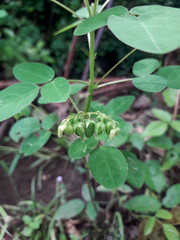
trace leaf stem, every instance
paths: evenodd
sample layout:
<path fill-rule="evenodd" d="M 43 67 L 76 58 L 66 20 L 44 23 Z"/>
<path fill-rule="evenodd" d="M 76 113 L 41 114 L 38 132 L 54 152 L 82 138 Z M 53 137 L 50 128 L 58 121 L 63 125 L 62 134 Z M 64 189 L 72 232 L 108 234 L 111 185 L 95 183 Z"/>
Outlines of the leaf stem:
<path fill-rule="evenodd" d="M 94 8 L 93 12 L 93 16 L 97 15 L 96 14 L 97 8 L 99 1 L 100 0 L 95 0 Z"/>
<path fill-rule="evenodd" d="M 79 15 L 75 14 L 77 13 L 75 12 L 71 9 L 69 8 L 65 5 L 55 0 L 49 0 L 51 1 L 63 8 L 75 16 L 79 19 L 82 20 L 82 19 Z"/>
<path fill-rule="evenodd" d="M 87 180 L 88 188 L 91 200 L 91 201 L 96 212 L 97 214 L 98 211 L 93 197 L 92 190 L 91 181 L 90 180 L 89 169 L 88 165 L 86 161 L 86 158 L 82 158 L 84 159 L 84 164 L 86 171 Z"/>
<path fill-rule="evenodd" d="M 95 33 L 94 31 L 90 33 L 90 79 L 89 83 L 88 96 L 86 104 L 86 107 L 85 112 L 88 112 L 89 111 L 92 98 L 94 89 L 94 49 L 95 37 Z"/>
<path fill-rule="evenodd" d="M 71 79 L 67 81 L 69 82 L 73 82 L 82 83 L 88 85 L 89 85 L 89 83 L 85 81 L 81 80 Z"/>
<path fill-rule="evenodd" d="M 107 0 L 102 6 L 98 12 L 99 13 L 102 11 L 111 0 Z"/>
<path fill-rule="evenodd" d="M 119 61 L 117 61 L 119 62 L 115 64 L 108 72 L 104 74 L 100 80 L 96 83 L 95 87 L 97 87 L 100 82 L 108 75 L 120 64 L 133 53 L 137 50 L 135 49 L 134 49 L 127 54 Z"/>
<path fill-rule="evenodd" d="M 84 2 L 88 11 L 89 15 L 90 18 L 92 16 L 91 9 L 89 3 L 89 1 L 88 0 L 84 0 Z"/>
<path fill-rule="evenodd" d="M 69 96 L 69 99 L 77 112 L 79 112 L 80 111 L 72 98 Z"/>
<path fill-rule="evenodd" d="M 97 89 L 107 86 L 120 83 L 134 80 L 130 78 L 128 79 L 126 79 L 118 80 L 106 83 L 98 85 L 95 89 Z"/>

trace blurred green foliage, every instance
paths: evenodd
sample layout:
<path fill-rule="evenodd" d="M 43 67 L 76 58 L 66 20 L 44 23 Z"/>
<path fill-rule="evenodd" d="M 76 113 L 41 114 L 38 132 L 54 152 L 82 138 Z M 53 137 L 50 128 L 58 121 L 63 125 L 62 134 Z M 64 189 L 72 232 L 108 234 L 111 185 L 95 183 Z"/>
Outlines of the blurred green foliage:
<path fill-rule="evenodd" d="M 0 19 L 0 77 L 11 77 L 12 67 L 18 63 L 26 61 L 38 61 L 52 66 L 58 75 L 62 74 L 65 63 L 72 38 L 71 36 L 72 30 L 57 36 L 54 36 L 54 32 L 74 21 L 70 14 L 48 0 L 1 0 L 0 9 L 3 9 L 7 11 L 8 15 Z M 106 71 L 130 50 L 130 48 L 121 43 L 115 38 L 111 39 L 109 44 L 110 35 L 109 31 L 105 30 L 102 40 L 97 52 L 98 53 L 97 62 L 97 71 L 102 74 Z M 84 67 L 87 57 L 87 48 L 86 37 L 80 37 L 75 50 L 75 55 L 73 63 L 71 65 L 71 69 L 70 78 L 81 78 Z M 131 1 L 123 0 L 114 1 L 114 5 L 123 5 L 129 9 L 135 6 L 150 4 L 158 4 L 177 7 L 180 7 L 180 2 L 173 0 L 139 0 Z M 113 75 L 126 75 L 131 73 L 131 69 L 128 67 L 134 62 L 144 57 L 148 57 L 150 55 L 137 52 L 121 65 L 117 70 L 113 72 Z M 80 9 L 83 1 L 78 0 L 74 1 L 65 0 L 61 2 L 74 10 Z M 161 61 L 162 56 L 158 57 Z"/>

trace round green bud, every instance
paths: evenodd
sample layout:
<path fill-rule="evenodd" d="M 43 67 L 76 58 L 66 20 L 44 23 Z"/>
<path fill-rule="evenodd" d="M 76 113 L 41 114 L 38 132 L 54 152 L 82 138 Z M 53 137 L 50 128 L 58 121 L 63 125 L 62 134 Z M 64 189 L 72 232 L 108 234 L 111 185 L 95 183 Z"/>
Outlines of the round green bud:
<path fill-rule="evenodd" d="M 74 126 L 74 130 L 76 135 L 82 138 L 83 138 L 84 134 L 84 127 L 83 123 L 76 123 Z"/>
<path fill-rule="evenodd" d="M 89 138 L 94 134 L 95 128 L 95 122 L 92 120 L 86 120 L 85 123 L 85 127 L 84 131 L 85 129 L 85 134 L 87 138 Z"/>
<path fill-rule="evenodd" d="M 69 134 L 67 135 L 72 135 L 74 133 L 74 129 L 70 123 L 69 122 L 66 126 L 65 131 L 64 129 L 64 133 Z"/>
<path fill-rule="evenodd" d="M 109 135 L 111 130 L 112 130 L 114 126 L 113 121 L 107 121 L 105 125 L 106 126 L 106 130 L 105 128 L 107 134 Z"/>
<path fill-rule="evenodd" d="M 95 131 L 96 135 L 99 135 L 104 133 L 105 131 L 105 124 L 102 122 L 98 122 L 95 127 Z"/>
<path fill-rule="evenodd" d="M 115 136 L 117 136 L 119 134 L 120 130 L 119 126 L 118 128 L 117 126 L 115 129 Z"/>

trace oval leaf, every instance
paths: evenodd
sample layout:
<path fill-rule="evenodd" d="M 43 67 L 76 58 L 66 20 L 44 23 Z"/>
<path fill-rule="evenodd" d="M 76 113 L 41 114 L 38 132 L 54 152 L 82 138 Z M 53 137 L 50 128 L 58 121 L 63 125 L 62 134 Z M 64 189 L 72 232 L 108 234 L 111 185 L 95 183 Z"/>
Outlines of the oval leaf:
<path fill-rule="evenodd" d="M 83 211 L 85 203 L 84 205 L 84 202 L 80 199 L 72 199 L 74 200 L 70 200 L 61 206 L 60 206 L 55 215 L 55 219 L 57 220 L 66 219 L 72 218 L 78 215 Z"/>
<path fill-rule="evenodd" d="M 165 122 L 170 122 L 172 118 L 172 115 L 168 112 L 164 110 L 155 108 L 153 108 L 152 111 L 153 114 L 159 119 Z"/>
<path fill-rule="evenodd" d="M 159 209 L 161 205 L 159 201 L 155 198 L 151 196 L 144 195 L 141 195 L 134 197 L 127 201 L 124 205 L 124 207 L 130 210 L 141 212 L 155 212 Z"/>
<path fill-rule="evenodd" d="M 148 75 L 155 71 L 160 65 L 160 62 L 158 60 L 150 58 L 146 58 L 146 59 L 141 60 L 137 62 L 133 65 L 133 74 L 137 76 L 143 76 Z"/>
<path fill-rule="evenodd" d="M 155 218 L 153 217 L 149 217 L 147 221 L 146 222 L 144 230 L 144 234 L 145 236 L 150 234 L 153 230 L 155 223 Z"/>
<path fill-rule="evenodd" d="M 9 134 L 12 139 L 16 142 L 18 142 L 21 137 L 27 138 L 25 137 L 27 137 L 31 134 L 39 130 L 40 130 L 40 123 L 38 119 L 36 118 L 30 117 L 25 118 L 21 119 L 14 124 L 11 129 Z"/>
<path fill-rule="evenodd" d="M 165 178 L 163 174 L 161 168 L 161 164 L 160 166 L 159 162 L 152 160 L 150 160 L 144 163 L 144 179 L 146 184 L 150 189 L 155 191 L 159 193 L 165 188 L 166 184 Z"/>
<path fill-rule="evenodd" d="M 164 90 L 162 94 L 164 99 L 165 103 L 170 107 L 174 106 L 176 102 L 177 90 L 175 89 L 168 88 Z"/>
<path fill-rule="evenodd" d="M 164 209 L 159 209 L 156 214 L 157 219 L 158 218 L 165 219 L 167 220 L 172 219 L 173 216 L 172 213 Z"/>
<path fill-rule="evenodd" d="M 178 231 L 173 225 L 167 224 L 163 224 L 163 230 L 165 235 L 167 239 L 168 240 L 179 240 L 179 235 Z"/>
<path fill-rule="evenodd" d="M 143 136 L 150 136 L 154 137 L 163 135 L 166 131 L 168 127 L 167 123 L 159 121 L 154 121 L 152 122 L 146 127 L 144 131 Z"/>
<path fill-rule="evenodd" d="M 71 90 L 70 95 L 73 95 L 77 93 L 83 89 L 83 88 L 87 86 L 87 85 L 82 83 L 78 83 L 76 84 L 71 84 Z"/>
<path fill-rule="evenodd" d="M 153 148 L 159 148 L 163 149 L 168 150 L 172 148 L 173 144 L 171 140 L 171 139 L 164 135 L 163 136 L 155 137 L 151 138 L 150 140 L 146 142 L 147 145 Z"/>
<path fill-rule="evenodd" d="M 27 63 L 23 63 L 16 65 L 13 69 L 13 73 L 16 79 L 22 82 L 26 82 L 40 84 L 47 82 L 53 79 L 54 77 L 54 70 L 49 67 L 49 66 L 39 63 L 35 63 L 25 62 Z"/>
<path fill-rule="evenodd" d="M 115 116 L 116 117 L 125 112 L 129 109 L 133 102 L 135 98 L 134 96 L 127 96 L 123 97 L 119 97 L 112 99 L 114 100 L 109 101 L 105 107 L 105 112 L 106 110 L 107 115 L 109 115 L 113 117 Z"/>
<path fill-rule="evenodd" d="M 167 190 L 166 195 L 163 199 L 163 205 L 168 208 L 172 208 L 178 206 L 176 205 L 180 204 L 180 183 L 178 184 L 176 184 L 172 186 Z"/>
<path fill-rule="evenodd" d="M 166 156 L 165 159 L 164 164 L 163 162 L 162 170 L 164 171 L 168 170 L 177 163 L 180 159 L 178 152 L 177 152 L 173 150 L 171 151 L 169 151 Z"/>
<path fill-rule="evenodd" d="M 131 15 L 123 17 L 114 16 L 110 16 L 108 20 L 108 27 L 119 40 L 132 47 L 146 52 L 159 54 L 163 54 L 174 50 L 180 46 L 180 26 L 178 23 L 180 20 L 180 10 L 178 9 L 173 10 L 173 8 L 169 8 L 166 14 L 162 11 L 157 12 L 153 14 L 150 9 L 144 15 L 138 16 L 133 16 Z"/>
<path fill-rule="evenodd" d="M 17 83 L 19 84 L 15 84 L 7 88 L 0 92 L 0 121 L 2 121 L 9 118 L 13 116 L 22 110 L 26 107 L 37 97 L 39 90 L 39 89 L 36 85 L 29 83 Z"/>
<path fill-rule="evenodd" d="M 24 155 L 28 156 L 36 152 L 40 149 L 46 144 L 49 139 L 51 135 L 51 133 L 46 131 L 41 130 L 36 134 L 32 134 L 24 140 L 21 146 L 20 152 L 26 154 Z"/>
<path fill-rule="evenodd" d="M 137 188 L 141 188 L 143 184 L 144 180 L 144 175 L 143 166 L 141 162 L 137 159 L 136 155 L 128 151 L 122 151 L 123 154 L 126 159 L 128 166 L 128 176 L 126 181 L 134 187 Z"/>
<path fill-rule="evenodd" d="M 128 13 L 127 9 L 121 6 L 118 6 L 104 11 L 94 16 L 87 19 L 80 24 L 77 28 L 74 33 L 75 36 L 78 36 L 86 34 L 102 27 L 106 25 L 107 25 L 107 21 L 109 16 L 113 14 L 119 16 L 123 16 L 128 14 Z"/>
<path fill-rule="evenodd" d="M 92 138 L 87 138 L 86 140 L 82 140 L 81 138 L 76 139 L 70 146 L 68 150 L 68 155 L 69 153 L 70 158 L 75 159 L 79 159 L 87 155 L 97 146 L 98 142 L 98 140 L 94 137 L 90 137 Z"/>
<path fill-rule="evenodd" d="M 180 132 L 180 121 L 176 120 L 174 122 L 173 120 L 170 124 L 171 127 L 178 132 Z"/>
<path fill-rule="evenodd" d="M 57 115 L 52 113 L 53 114 L 50 114 L 43 119 L 42 124 L 42 128 L 46 130 L 48 130 L 53 127 L 55 123 L 56 123 L 58 119 Z"/>
<path fill-rule="evenodd" d="M 161 77 L 159 77 L 155 75 L 149 75 L 147 76 L 134 78 L 133 83 L 134 86 L 139 89 L 143 91 L 150 92 L 159 92 L 165 88 L 167 84 L 165 80 Z"/>
<path fill-rule="evenodd" d="M 92 174 L 96 181 L 102 185 L 107 188 L 117 188 L 121 186 L 125 181 L 127 177 L 127 164 L 125 159 L 123 155 L 120 151 L 115 148 L 111 147 L 103 146 L 98 148 L 90 154 L 89 159 L 89 167 Z"/>
<path fill-rule="evenodd" d="M 179 79 L 180 73 L 180 66 L 166 66 L 168 67 L 164 67 L 159 70 L 156 74 L 159 76 L 163 77 L 167 82 L 167 86 L 170 88 L 175 89 L 180 89 L 180 77 Z"/>
<path fill-rule="evenodd" d="M 66 102 L 70 94 L 70 86 L 68 82 L 65 78 L 61 77 L 58 77 L 53 81 L 44 85 L 41 90 L 41 94 L 44 100 L 48 101 L 46 102 L 57 103 L 62 102 Z"/>

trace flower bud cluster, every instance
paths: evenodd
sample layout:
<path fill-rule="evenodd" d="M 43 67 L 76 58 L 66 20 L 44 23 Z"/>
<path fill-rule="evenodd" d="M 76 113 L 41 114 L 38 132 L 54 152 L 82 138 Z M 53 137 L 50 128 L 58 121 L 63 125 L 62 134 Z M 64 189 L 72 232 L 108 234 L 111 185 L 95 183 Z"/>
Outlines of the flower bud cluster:
<path fill-rule="evenodd" d="M 113 120 L 112 118 L 98 111 L 99 112 L 87 112 L 89 113 L 82 112 L 78 112 L 80 113 L 70 115 L 69 117 L 63 120 L 58 128 L 58 137 L 62 137 L 63 133 L 70 135 L 75 134 L 80 137 L 82 138 L 86 137 L 89 138 L 94 135 L 92 134 L 100 135 L 106 132 L 110 137 L 111 140 L 115 136 L 117 136 L 120 130 L 118 122 Z"/>

